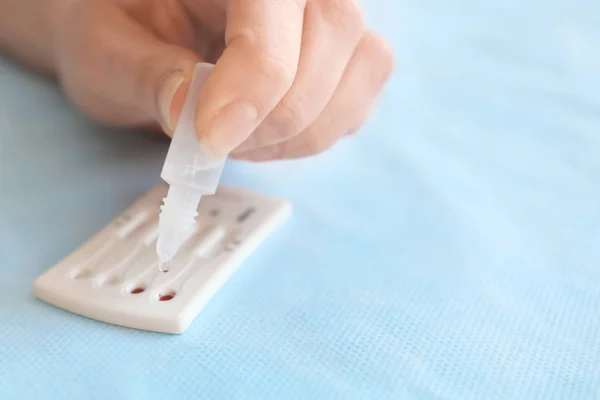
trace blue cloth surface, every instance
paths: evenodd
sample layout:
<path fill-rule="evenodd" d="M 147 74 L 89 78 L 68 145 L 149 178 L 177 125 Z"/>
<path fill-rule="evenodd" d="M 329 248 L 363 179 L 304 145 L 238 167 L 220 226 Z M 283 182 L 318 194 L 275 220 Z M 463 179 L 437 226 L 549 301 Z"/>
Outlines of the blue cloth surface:
<path fill-rule="evenodd" d="M 317 158 L 273 164 L 228 163 L 223 181 L 292 199 L 295 209 L 293 218 L 255 253 L 203 311 L 184 335 L 170 336 L 121 328 L 79 317 L 34 300 L 32 280 L 79 245 L 157 182 L 167 144 L 139 133 L 121 132 L 96 125 L 77 112 L 54 85 L 5 60 L 0 62 L 0 399 L 535 399 L 600 399 L 600 2 L 591 0 L 562 1 L 520 0 L 383 0 L 365 2 L 368 21 L 393 42 L 398 67 L 375 115 L 357 135 Z"/>

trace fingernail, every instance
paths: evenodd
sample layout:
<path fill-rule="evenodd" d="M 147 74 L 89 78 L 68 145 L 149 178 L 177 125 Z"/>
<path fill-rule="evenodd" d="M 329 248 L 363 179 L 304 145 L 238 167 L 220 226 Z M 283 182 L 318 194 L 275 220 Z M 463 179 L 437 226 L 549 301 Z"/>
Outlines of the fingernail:
<path fill-rule="evenodd" d="M 159 109 L 162 126 L 170 132 L 173 132 L 174 127 L 172 126 L 171 115 L 171 111 L 173 99 L 178 89 L 185 79 L 183 72 L 175 72 L 165 79 L 161 88 L 159 96 Z"/>
<path fill-rule="evenodd" d="M 257 122 L 258 114 L 256 107 L 252 104 L 246 101 L 236 101 L 221 108 L 211 122 L 208 129 L 201 139 L 205 147 L 214 155 L 218 157 L 224 157 L 246 139 L 254 129 Z"/>

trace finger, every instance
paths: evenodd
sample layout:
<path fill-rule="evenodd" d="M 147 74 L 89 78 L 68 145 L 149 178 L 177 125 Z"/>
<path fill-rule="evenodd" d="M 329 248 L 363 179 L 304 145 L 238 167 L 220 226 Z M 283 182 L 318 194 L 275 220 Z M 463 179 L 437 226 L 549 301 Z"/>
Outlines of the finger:
<path fill-rule="evenodd" d="M 255 149 L 245 153 L 237 153 L 232 156 L 236 158 L 254 161 L 263 161 L 277 159 L 287 159 L 305 157 L 320 153 L 329 148 L 342 137 L 356 129 L 368 118 L 377 98 L 393 69 L 393 58 L 392 51 L 384 40 L 373 32 L 368 32 L 363 36 L 354 54 L 334 95 L 321 114 L 312 125 L 300 134 L 287 141 L 273 145 Z"/>
<path fill-rule="evenodd" d="M 304 28 L 298 70 L 294 81 L 290 89 L 275 108 L 260 125 L 236 150 L 237 152 L 284 141 L 298 134 L 308 127 L 319 115 L 331 98 L 364 31 L 363 15 L 357 4 L 350 0 L 308 1 L 304 16 Z"/>
<path fill-rule="evenodd" d="M 202 61 L 198 55 L 182 47 L 167 44 L 138 24 L 130 15 L 114 5 L 102 2 L 97 2 L 73 7 L 73 11 L 79 15 L 72 19 L 83 25 L 80 31 L 87 33 L 78 37 L 65 37 L 60 43 L 71 48 L 61 53 L 72 56 L 75 60 L 65 58 L 60 60 L 62 77 L 68 90 L 72 92 L 82 108 L 97 118 L 111 122 L 140 124 L 154 121 L 159 122 L 168 133 L 173 131 L 173 121 L 181 110 L 187 89 L 195 64 Z"/>
<path fill-rule="evenodd" d="M 231 0 L 227 13 L 226 47 L 204 87 L 196 109 L 196 125 L 200 139 L 208 150 L 218 157 L 224 156 L 240 144 L 273 109 L 291 86 L 297 71 L 300 49 L 304 8 L 304 0 Z"/>

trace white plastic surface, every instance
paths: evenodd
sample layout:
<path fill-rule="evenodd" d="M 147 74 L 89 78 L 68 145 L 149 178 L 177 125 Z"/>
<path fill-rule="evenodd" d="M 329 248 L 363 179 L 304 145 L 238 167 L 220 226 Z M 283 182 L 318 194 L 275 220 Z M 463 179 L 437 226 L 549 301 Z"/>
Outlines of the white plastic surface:
<path fill-rule="evenodd" d="M 195 124 L 195 110 L 204 85 L 214 67 L 211 63 L 198 63 L 195 68 L 187 95 L 167 153 L 160 177 L 170 185 L 185 188 L 202 195 L 213 194 L 218 184 L 226 158 L 215 158 L 206 151 L 198 139 Z"/>
<path fill-rule="evenodd" d="M 170 185 L 159 219 L 159 235 L 156 248 L 159 258 L 163 261 L 169 261 L 178 252 L 195 221 L 197 208 L 202 196 L 214 194 L 219 182 L 226 158 L 217 159 L 207 153 L 198 139 L 195 123 L 195 111 L 202 89 L 214 66 L 208 63 L 198 63 L 195 67 L 188 93 L 167 154 L 161 174 L 161 178 Z"/>
<path fill-rule="evenodd" d="M 176 334 L 184 332 L 204 306 L 246 257 L 278 227 L 290 215 L 291 207 L 288 202 L 233 188 L 219 187 L 215 195 L 204 197 L 198 210 L 198 222 L 176 257 L 172 260 L 170 272 L 163 273 L 159 269 L 155 246 L 157 235 L 159 205 L 169 186 L 161 182 L 82 246 L 36 279 L 34 283 L 35 295 L 40 299 L 63 309 L 94 319 L 131 328 Z"/>

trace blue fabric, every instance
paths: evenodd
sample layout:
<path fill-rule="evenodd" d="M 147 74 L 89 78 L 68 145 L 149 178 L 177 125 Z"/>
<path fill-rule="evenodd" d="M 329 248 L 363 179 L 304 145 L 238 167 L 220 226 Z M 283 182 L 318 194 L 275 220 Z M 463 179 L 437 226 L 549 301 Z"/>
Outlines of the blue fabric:
<path fill-rule="evenodd" d="M 182 336 L 169 336 L 121 328 L 78 317 L 33 299 L 31 281 L 94 233 L 157 181 L 167 144 L 146 136 L 99 127 L 78 114 L 53 85 L 5 60 L 0 63 L 0 393 L 1 399 L 176 399 L 596 399 L 600 394 L 600 9 L 599 1 L 481 0 L 382 0 L 365 2 L 369 21 L 391 39 L 397 54 L 397 70 L 374 118 L 355 136 L 318 158 L 270 165 L 228 164 L 223 181 L 290 198 L 295 206 L 294 218 L 253 255 Z"/>

